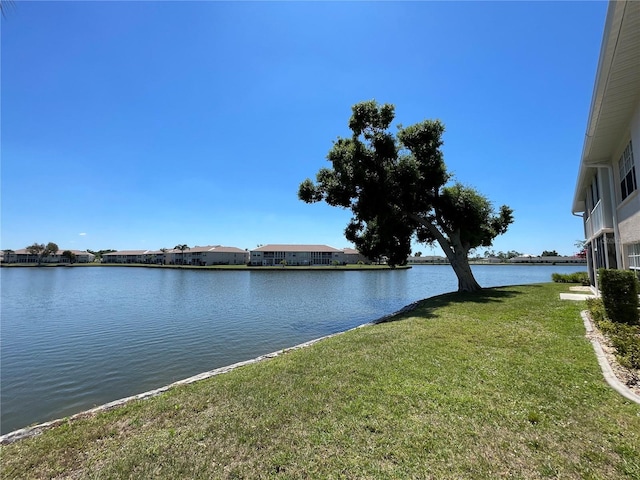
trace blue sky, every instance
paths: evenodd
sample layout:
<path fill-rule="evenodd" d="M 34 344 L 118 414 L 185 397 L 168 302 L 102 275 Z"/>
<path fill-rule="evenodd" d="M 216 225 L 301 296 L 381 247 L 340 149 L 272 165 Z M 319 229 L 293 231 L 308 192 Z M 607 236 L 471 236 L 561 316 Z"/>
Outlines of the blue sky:
<path fill-rule="evenodd" d="M 309 243 L 348 247 L 343 234 L 350 212 L 322 204 L 306 205 L 297 199 L 298 184 L 328 164 L 325 158 L 336 136 L 349 136 L 347 125 L 353 103 L 371 99 L 396 105 L 396 122 L 405 125 L 436 117 L 446 124 L 443 149 L 449 170 L 462 182 L 474 186 L 498 206 L 506 203 L 515 210 L 515 224 L 494 242 L 494 249 L 536 254 L 552 249 L 568 256 L 576 251 L 574 243 L 583 236 L 581 220 L 570 213 L 607 6 L 606 2 L 131 2 L 17 2 L 2 21 L 1 148 L 1 248 L 21 249 L 34 242 L 56 242 L 62 249 L 157 249 L 185 243 L 189 246 L 219 244 L 251 249 L 266 243 Z M 426 254 L 441 254 L 439 247 L 414 246 Z"/>

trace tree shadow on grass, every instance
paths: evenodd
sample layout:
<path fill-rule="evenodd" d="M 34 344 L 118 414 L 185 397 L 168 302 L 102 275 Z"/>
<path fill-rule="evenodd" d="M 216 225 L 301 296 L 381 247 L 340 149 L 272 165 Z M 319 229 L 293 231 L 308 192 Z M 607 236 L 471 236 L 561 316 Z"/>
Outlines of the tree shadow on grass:
<path fill-rule="evenodd" d="M 454 292 L 443 294 L 417 301 L 404 307 L 400 310 L 384 317 L 373 323 L 384 323 L 402 320 L 412 316 L 419 316 L 425 318 L 433 318 L 437 316 L 433 313 L 439 309 L 452 304 L 461 304 L 470 303 L 485 304 L 497 302 L 502 302 L 523 293 L 512 288 L 516 286 L 499 287 L 485 288 L 477 292 L 470 293 L 466 292 Z M 526 285 L 527 287 L 540 288 L 538 285 Z"/>

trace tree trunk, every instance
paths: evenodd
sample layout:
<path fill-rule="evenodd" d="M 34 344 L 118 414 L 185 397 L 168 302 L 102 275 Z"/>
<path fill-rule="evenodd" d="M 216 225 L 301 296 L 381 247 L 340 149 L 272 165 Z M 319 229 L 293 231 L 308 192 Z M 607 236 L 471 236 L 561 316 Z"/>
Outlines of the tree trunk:
<path fill-rule="evenodd" d="M 468 252 L 463 246 L 458 234 L 452 234 L 448 240 L 437 227 L 431 223 L 417 216 L 412 217 L 427 228 L 435 237 L 449 261 L 458 279 L 458 292 L 473 292 L 478 291 L 482 288 L 475 279 L 468 260 Z"/>
<path fill-rule="evenodd" d="M 481 287 L 476 280 L 469 264 L 468 258 L 467 254 L 454 252 L 453 260 L 450 259 L 451 265 L 458 279 L 458 292 L 474 292 L 480 290 Z"/>

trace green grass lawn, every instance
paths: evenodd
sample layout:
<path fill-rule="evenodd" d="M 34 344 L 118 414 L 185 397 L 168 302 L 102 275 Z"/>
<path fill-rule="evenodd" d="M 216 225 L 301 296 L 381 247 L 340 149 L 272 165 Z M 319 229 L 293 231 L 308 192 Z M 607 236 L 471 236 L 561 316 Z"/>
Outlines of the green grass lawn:
<path fill-rule="evenodd" d="M 414 311 L 401 315 L 394 321 L 357 329 L 305 348 L 204 381 L 174 389 L 163 395 L 55 428 L 37 437 L 1 447 L 2 478 L 376 478 L 491 479 L 495 478 L 640 479 L 640 407 L 615 393 L 604 381 L 579 315 L 584 304 L 559 300 L 559 292 L 568 290 L 568 285 L 548 284 L 489 289 L 477 294 L 451 294 L 426 300 Z"/>

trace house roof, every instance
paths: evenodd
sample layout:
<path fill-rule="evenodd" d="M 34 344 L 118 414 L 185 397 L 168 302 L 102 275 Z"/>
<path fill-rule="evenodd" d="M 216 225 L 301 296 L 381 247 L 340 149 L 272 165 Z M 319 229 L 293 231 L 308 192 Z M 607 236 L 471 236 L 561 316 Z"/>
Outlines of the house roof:
<path fill-rule="evenodd" d="M 590 171 L 597 164 L 610 163 L 617 148 L 627 131 L 633 113 L 640 103 L 640 1 L 610 1 L 608 8 L 588 120 L 587 128 L 572 207 L 574 213 L 583 212 L 585 208 L 584 201 L 585 192 L 592 175 Z"/>
<path fill-rule="evenodd" d="M 218 245 L 214 246 L 195 246 L 184 252 L 204 252 L 225 253 L 247 253 L 246 251 L 236 247 L 230 247 Z"/>
<path fill-rule="evenodd" d="M 232 253 L 247 253 L 246 251 L 235 247 L 227 247 L 219 245 L 214 246 L 195 246 L 187 249 L 183 252 L 187 254 L 191 252 L 209 252 Z M 103 256 L 145 255 L 160 255 L 164 253 L 159 250 L 125 250 L 103 254 Z M 170 253 L 179 254 L 183 253 L 180 249 L 167 249 L 165 253 L 169 254 Z"/>
<path fill-rule="evenodd" d="M 162 253 L 158 251 L 144 250 L 124 250 L 122 251 L 121 251 L 106 253 L 102 255 L 103 257 L 108 256 L 114 256 L 135 255 L 140 255 L 149 254 Z"/>
<path fill-rule="evenodd" d="M 312 245 L 290 244 L 269 244 L 257 248 L 251 251 L 264 252 L 322 252 L 339 253 L 342 251 L 326 245 Z"/>
<path fill-rule="evenodd" d="M 59 249 L 58 251 L 53 254 L 56 255 L 62 255 L 63 252 L 68 250 L 69 251 L 76 255 L 85 255 L 94 256 L 94 255 L 86 251 L 75 250 L 67 249 Z M 20 255 L 30 255 L 30 254 L 26 248 L 24 249 L 20 249 L 13 251 L 13 254 Z"/>

